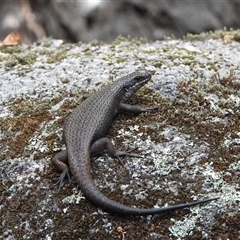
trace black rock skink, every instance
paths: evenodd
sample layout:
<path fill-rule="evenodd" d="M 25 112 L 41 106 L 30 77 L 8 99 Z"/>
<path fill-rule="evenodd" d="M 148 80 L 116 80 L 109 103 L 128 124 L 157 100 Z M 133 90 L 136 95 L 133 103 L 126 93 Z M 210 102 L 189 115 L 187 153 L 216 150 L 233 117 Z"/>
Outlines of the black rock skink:
<path fill-rule="evenodd" d="M 63 185 L 63 179 L 67 176 L 69 177 L 69 168 L 85 197 L 98 206 L 103 209 L 110 212 L 129 215 L 151 215 L 188 207 L 218 199 L 214 198 L 176 205 L 160 208 L 155 208 L 145 209 L 129 207 L 125 205 L 116 202 L 110 199 L 100 192 L 98 188 L 95 186 L 91 176 L 90 165 L 90 157 L 99 153 L 106 148 L 111 156 L 116 157 L 127 155 L 132 156 L 129 152 L 122 151 L 118 151 L 108 138 L 105 137 L 114 116 L 119 109 L 131 112 L 136 114 L 147 111 L 150 111 L 156 108 L 149 108 L 145 109 L 138 106 L 133 106 L 122 103 L 136 91 L 150 80 L 151 74 L 144 70 L 142 70 L 128 75 L 119 79 L 88 98 L 70 114 L 65 123 L 63 133 L 66 150 L 56 154 L 52 161 L 55 166 L 61 173 L 58 183 L 60 187 Z M 67 161 L 70 168 L 67 165 Z"/>

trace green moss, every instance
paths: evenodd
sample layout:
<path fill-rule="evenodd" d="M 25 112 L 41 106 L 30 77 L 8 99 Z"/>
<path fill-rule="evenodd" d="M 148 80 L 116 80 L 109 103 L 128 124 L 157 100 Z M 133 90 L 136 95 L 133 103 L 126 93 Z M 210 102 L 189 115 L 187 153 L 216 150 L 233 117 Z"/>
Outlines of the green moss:
<path fill-rule="evenodd" d="M 126 59 L 122 58 L 118 58 L 117 61 L 117 63 L 122 63 L 126 61 Z"/>
<path fill-rule="evenodd" d="M 10 46 L 6 46 L 2 45 L 1 47 L 0 45 L 0 51 L 3 53 L 7 54 L 11 54 L 11 55 L 13 54 L 20 53 L 24 51 L 22 47 L 19 45 Z"/>
<path fill-rule="evenodd" d="M 60 61 L 66 58 L 67 56 L 67 52 L 63 50 L 60 50 L 50 56 L 47 60 L 46 62 L 49 63 L 55 63 Z"/>
<path fill-rule="evenodd" d="M 213 31 L 203 32 L 199 34 L 192 34 L 188 33 L 183 39 L 188 40 L 199 40 L 216 39 L 222 39 L 226 41 L 239 41 L 240 31 L 240 30 L 234 30 L 230 28 L 229 30 L 226 28 L 222 29 L 224 30 L 217 30 Z"/>
<path fill-rule="evenodd" d="M 5 61 L 5 65 L 4 66 L 6 71 L 9 71 L 16 66 L 22 70 L 29 71 L 31 70 L 30 66 L 35 63 L 37 56 L 37 54 L 30 48 L 27 49 L 21 48 L 18 46 L 18 48 L 14 48 L 11 50 L 16 50 L 18 51 L 13 51 L 10 53 L 8 52 L 9 55 L 2 57 L 2 60 Z"/>

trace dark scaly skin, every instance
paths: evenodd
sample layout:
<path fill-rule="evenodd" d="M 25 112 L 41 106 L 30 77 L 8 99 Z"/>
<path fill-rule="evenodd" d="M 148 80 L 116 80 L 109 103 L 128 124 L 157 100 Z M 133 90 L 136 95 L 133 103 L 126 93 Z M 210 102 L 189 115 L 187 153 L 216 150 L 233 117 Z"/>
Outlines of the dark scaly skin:
<path fill-rule="evenodd" d="M 93 182 L 90 171 L 90 156 L 97 154 L 106 148 L 111 156 L 117 157 L 125 155 L 134 156 L 134 154 L 116 150 L 112 143 L 105 137 L 108 129 L 111 125 L 113 117 L 116 113 L 117 109 L 124 109 L 136 113 L 153 110 L 154 108 L 144 109 L 137 106 L 136 107 L 125 104 L 121 104 L 122 101 L 131 96 L 134 92 L 145 84 L 151 79 L 151 74 L 144 70 L 143 71 L 135 72 L 117 80 L 113 83 L 107 86 L 87 99 L 70 114 L 65 123 L 63 135 L 67 150 L 59 153 L 52 159 L 53 163 L 62 173 L 58 182 L 61 188 L 64 177 L 69 176 L 69 171 L 66 163 L 68 162 L 70 170 L 85 197 L 98 206 L 107 211 L 127 215 L 150 215 L 162 213 L 174 210 L 193 206 L 202 203 L 209 202 L 218 198 L 213 198 L 161 208 L 157 208 L 143 209 L 130 207 L 116 202 L 110 199 L 100 192 Z"/>

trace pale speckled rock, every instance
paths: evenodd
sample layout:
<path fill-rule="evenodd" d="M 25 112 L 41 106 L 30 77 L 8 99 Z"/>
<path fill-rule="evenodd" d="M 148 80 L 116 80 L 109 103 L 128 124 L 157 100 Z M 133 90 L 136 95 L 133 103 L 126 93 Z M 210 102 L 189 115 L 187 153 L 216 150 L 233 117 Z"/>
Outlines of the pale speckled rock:
<path fill-rule="evenodd" d="M 55 239 L 63 236 L 60 229 L 71 230 L 72 238 L 86 239 L 96 236 L 95 233 L 115 239 L 119 236 L 115 226 L 122 226 L 127 235 L 147 238 L 162 235 L 169 239 L 189 239 L 200 236 L 208 239 L 225 234 L 226 238 L 233 239 L 237 231 L 232 223 L 229 227 L 232 232 L 226 233 L 224 218 L 234 222 L 239 221 L 239 203 L 240 199 L 239 180 L 240 176 L 239 159 L 239 131 L 237 127 L 239 114 L 239 94 L 238 90 L 240 73 L 240 44 L 233 39 L 239 32 L 217 32 L 211 35 L 197 36 L 183 40 L 172 40 L 147 42 L 143 39 L 139 40 L 118 38 L 110 45 L 94 42 L 87 44 L 65 44 L 61 41 L 45 39 L 28 47 L 20 46 L 0 49 L 0 91 L 1 97 L 0 108 L 2 144 L 0 148 L 2 155 L 0 165 L 1 194 L 0 209 L 4 231 L 0 234 L 0 238 L 42 238 Z M 61 132 L 63 120 L 78 103 L 85 92 L 93 92 L 117 78 L 143 67 L 152 72 L 152 81 L 134 98 L 134 102 L 139 101 L 149 106 L 159 105 L 159 112 L 132 117 L 118 118 L 110 134 L 117 146 L 136 148 L 139 153 L 147 156 L 142 159 L 124 159 L 125 167 L 117 164 L 107 155 L 97 158 L 94 168 L 95 181 L 99 188 L 105 192 L 129 205 L 142 206 L 150 199 L 150 206 L 170 205 L 183 202 L 188 195 L 188 201 L 218 196 L 220 200 L 168 215 L 142 218 L 125 218 L 123 222 L 120 218 L 105 213 L 83 200 L 76 190 L 70 193 L 75 184 L 67 185 L 57 196 L 55 190 L 47 189 L 55 182 L 52 178 L 57 176 L 50 163 L 53 152 L 61 148 Z M 232 41 L 223 41 L 221 35 L 232 36 Z M 20 218 L 14 219 L 15 207 Z M 66 221 L 70 224 L 68 228 L 62 227 Z M 141 232 L 135 232 L 140 224 Z M 219 72 L 220 78 L 213 77 Z"/>

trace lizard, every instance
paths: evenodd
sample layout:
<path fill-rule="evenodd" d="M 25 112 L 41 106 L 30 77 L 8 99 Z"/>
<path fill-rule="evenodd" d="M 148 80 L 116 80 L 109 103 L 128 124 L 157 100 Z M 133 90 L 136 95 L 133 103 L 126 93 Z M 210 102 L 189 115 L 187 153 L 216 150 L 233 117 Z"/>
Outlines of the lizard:
<path fill-rule="evenodd" d="M 67 149 L 57 153 L 52 159 L 52 163 L 61 173 L 57 182 L 54 186 L 59 185 L 59 190 L 63 185 L 63 181 L 67 176 L 70 182 L 70 172 L 71 172 L 82 192 L 87 199 L 105 211 L 125 215 L 136 215 L 141 216 L 158 214 L 179 209 L 190 207 L 218 199 L 218 197 L 170 206 L 159 208 L 137 208 L 124 205 L 110 199 L 99 190 L 94 183 L 91 174 L 91 169 L 90 158 L 98 154 L 106 149 L 111 157 L 134 156 L 130 151 L 118 151 L 109 138 L 105 136 L 117 111 L 122 110 L 137 114 L 154 110 L 157 107 L 147 108 L 127 104 L 123 102 L 130 97 L 140 88 L 144 85 L 151 79 L 151 75 L 147 70 L 143 69 L 132 73 L 126 76 L 120 78 L 89 97 L 72 112 L 65 121 L 63 129 L 63 139 Z"/>

